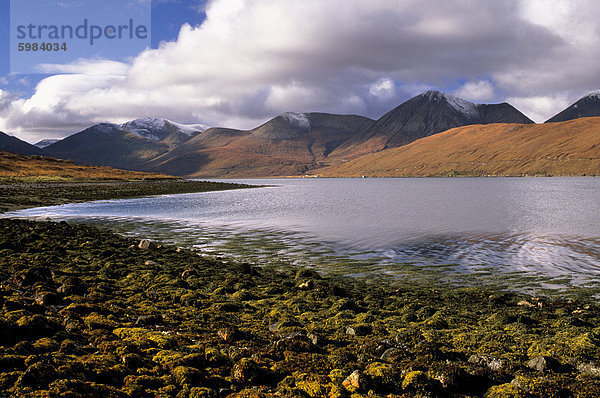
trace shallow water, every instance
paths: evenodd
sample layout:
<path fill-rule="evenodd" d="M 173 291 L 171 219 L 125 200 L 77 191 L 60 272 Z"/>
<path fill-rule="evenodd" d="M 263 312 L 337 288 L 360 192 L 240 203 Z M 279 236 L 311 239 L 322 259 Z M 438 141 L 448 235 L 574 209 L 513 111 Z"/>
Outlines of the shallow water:
<path fill-rule="evenodd" d="M 255 262 L 290 262 L 317 267 L 325 271 L 345 274 L 417 279 L 421 278 L 462 283 L 500 283 L 508 286 L 565 288 L 571 286 L 599 285 L 600 278 L 600 178 L 576 178 L 346 179 L 294 179 L 240 180 L 240 182 L 272 185 L 265 188 L 94 202 L 24 210 L 7 214 L 13 216 L 97 222 L 128 235 L 150 237 L 200 249 L 207 253 L 220 253 Z"/>

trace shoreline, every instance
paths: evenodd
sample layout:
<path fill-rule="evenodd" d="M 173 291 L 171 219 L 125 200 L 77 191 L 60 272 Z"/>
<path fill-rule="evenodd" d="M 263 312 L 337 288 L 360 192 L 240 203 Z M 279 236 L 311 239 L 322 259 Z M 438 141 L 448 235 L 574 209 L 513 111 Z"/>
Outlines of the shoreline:
<path fill-rule="evenodd" d="M 86 225 L 6 219 L 0 220 L 0 303 L 0 390 L 19 396 L 52 395 L 126 397 L 160 396 L 177 397 L 362 396 L 556 396 L 600 396 L 600 368 L 593 361 L 600 356 L 600 307 L 594 300 L 536 297 L 478 287 L 460 288 L 437 286 L 393 286 L 372 281 L 320 275 L 308 268 L 258 266 L 203 258 L 193 251 L 121 237 L 114 233 Z"/>
<path fill-rule="evenodd" d="M 194 193 L 258 187 L 253 185 L 172 179 L 173 180 L 154 180 L 132 181 L 123 180 L 113 181 L 46 182 L 25 183 L 21 182 L 0 184 L 0 213 L 28 208 L 59 205 L 70 203 L 77 203 L 98 200 L 123 199 L 156 195 Z"/>
<path fill-rule="evenodd" d="M 573 395 L 594 397 L 600 395 L 600 332 L 600 306 L 591 297 L 536 297 L 520 292 L 508 292 L 488 287 L 459 287 L 437 284 L 430 280 L 403 284 L 319 274 L 313 270 L 288 264 L 263 266 L 203 257 L 194 251 L 126 237 L 90 225 L 0 218 L 0 391 L 23 397 L 68 394 L 75 397 L 101 396 L 112 397 L 282 397 L 440 396 L 528 397 Z M 174 193 L 202 192 L 255 186 L 234 184 L 173 180 L 167 181 L 71 182 L 0 185 L 0 210 L 7 206 L 23 208 L 45 205 Z"/>

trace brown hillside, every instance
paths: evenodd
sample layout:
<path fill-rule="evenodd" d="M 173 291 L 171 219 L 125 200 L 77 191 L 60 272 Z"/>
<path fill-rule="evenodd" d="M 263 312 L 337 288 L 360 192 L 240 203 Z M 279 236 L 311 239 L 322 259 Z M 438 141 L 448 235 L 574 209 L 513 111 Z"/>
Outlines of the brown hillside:
<path fill-rule="evenodd" d="M 325 164 L 328 156 L 336 147 L 357 133 L 370 127 L 375 121 L 360 116 L 307 113 L 302 115 L 309 124 L 300 126 L 283 116 L 279 116 L 252 130 L 245 131 L 221 128 L 211 128 L 172 150 L 147 162 L 143 169 L 194 178 L 217 177 L 257 177 L 291 175 L 301 175 L 307 171 Z"/>
<path fill-rule="evenodd" d="M 45 181 L 60 180 L 72 181 L 83 180 L 126 180 L 159 179 L 170 179 L 175 178 L 168 175 L 121 170 L 108 167 L 75 165 L 74 162 L 47 157 L 35 156 L 28 156 L 0 151 L 0 179 L 5 180 L 28 181 L 34 181 L 41 180 Z"/>
<path fill-rule="evenodd" d="M 339 165 L 312 171 L 322 176 L 358 177 L 362 175 L 376 177 L 409 177 L 462 175 L 467 176 L 521 176 L 544 175 L 561 176 L 600 175 L 600 116 L 557 123 L 538 125 L 506 124 L 475 125 L 456 128 L 428 137 L 416 141 L 403 147 L 390 149 L 377 153 L 366 155 Z"/>
<path fill-rule="evenodd" d="M 400 147 L 422 138 L 455 128 L 470 125 L 500 123 L 514 123 L 529 124 L 534 122 L 508 103 L 494 104 L 477 104 L 437 91 L 429 91 L 410 99 L 384 115 L 369 129 L 353 137 L 341 145 L 332 152 L 331 157 L 346 161 L 368 154 L 378 152 L 387 149 Z"/>
<path fill-rule="evenodd" d="M 221 135 L 204 140 L 198 137 L 168 153 L 151 160 L 149 169 L 159 170 L 167 173 L 195 178 L 212 177 L 235 177 L 289 175 L 298 175 L 307 170 L 314 167 L 314 158 L 303 141 L 281 141 L 277 142 L 259 137 L 254 137 L 245 132 L 241 132 L 237 135 L 227 136 Z"/>

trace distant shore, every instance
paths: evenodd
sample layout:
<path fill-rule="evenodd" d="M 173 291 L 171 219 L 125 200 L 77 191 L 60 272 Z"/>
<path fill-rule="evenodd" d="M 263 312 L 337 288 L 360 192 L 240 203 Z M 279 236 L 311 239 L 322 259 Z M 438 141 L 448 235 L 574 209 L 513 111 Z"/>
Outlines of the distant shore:
<path fill-rule="evenodd" d="M 27 208 L 57 205 L 98 200 L 120 199 L 156 195 L 192 193 L 256 187 L 252 185 L 171 179 L 170 180 L 118 181 L 86 182 L 31 182 L 0 183 L 0 212 L 12 211 Z"/>

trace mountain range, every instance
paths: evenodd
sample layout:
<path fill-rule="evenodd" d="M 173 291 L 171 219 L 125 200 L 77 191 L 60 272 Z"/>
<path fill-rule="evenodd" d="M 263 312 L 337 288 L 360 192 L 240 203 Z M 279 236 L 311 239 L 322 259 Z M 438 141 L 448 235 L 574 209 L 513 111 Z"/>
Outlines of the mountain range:
<path fill-rule="evenodd" d="M 78 163 L 113 167 L 134 170 L 143 170 L 146 162 L 163 154 L 192 138 L 206 129 L 204 125 L 183 125 L 164 119 L 152 118 L 139 119 L 119 125 L 104 123 L 95 125 L 48 146 L 43 149 L 44 153 L 53 157 L 72 160 Z"/>
<path fill-rule="evenodd" d="M 382 116 L 371 128 L 347 141 L 334 151 L 333 156 L 339 156 L 352 158 L 366 153 L 377 152 L 390 148 L 400 147 L 421 138 L 426 137 L 456 127 L 475 124 L 504 123 L 534 123 L 511 105 L 506 103 L 496 104 L 477 104 L 437 91 L 428 91 L 409 100 Z"/>
<path fill-rule="evenodd" d="M 148 162 L 146 170 L 161 170 L 166 173 L 191 177 L 232 177 L 300 175 L 315 167 L 322 166 L 333 150 L 347 140 L 371 127 L 376 122 L 366 117 L 351 115 L 339 115 L 320 113 L 285 113 L 252 130 L 238 130 L 218 128 L 209 129 L 174 149 Z"/>
<path fill-rule="evenodd" d="M 42 155 L 43 151 L 39 148 L 26 142 L 2 132 L 0 132 L 0 150 L 8 152 L 21 154 L 26 155 Z"/>
<path fill-rule="evenodd" d="M 508 153 L 518 153 L 524 144 L 511 131 L 527 132 L 542 131 L 559 143 L 562 129 L 564 138 L 577 136 L 569 130 L 575 125 L 562 125 L 563 121 L 600 115 L 600 92 L 592 92 L 547 121 L 548 125 L 559 123 L 552 128 L 542 129 L 510 104 L 477 104 L 437 91 L 428 91 L 405 102 L 376 120 L 356 115 L 339 115 L 323 113 L 284 113 L 251 130 L 240 130 L 225 128 L 209 128 L 203 125 L 184 125 L 161 118 L 139 119 L 119 125 L 105 123 L 97 124 L 57 142 L 41 142 L 34 146 L 0 132 L 0 150 L 70 159 L 81 164 L 104 165 L 125 169 L 158 172 L 187 177 L 242 177 L 297 176 L 307 174 L 340 175 L 388 175 L 411 175 L 404 166 L 417 159 L 417 155 L 408 155 L 407 148 L 417 148 L 424 165 L 448 154 L 450 164 L 460 158 L 460 151 L 451 151 L 453 145 L 462 145 L 467 152 L 471 149 L 484 157 L 478 160 L 483 162 L 486 155 L 499 159 L 491 148 L 501 148 Z M 424 172 L 413 175 L 437 175 L 452 174 L 452 169 Z M 599 120 L 592 118 L 586 125 L 587 132 Z M 551 141 L 544 141 L 543 145 L 553 146 Z M 586 138 L 587 142 L 593 142 L 592 136 Z M 485 138 L 480 142 L 475 137 Z M 491 151 L 483 150 L 487 145 Z"/>
<path fill-rule="evenodd" d="M 459 127 L 415 141 L 404 146 L 362 156 L 341 164 L 312 171 L 324 177 L 410 177 L 463 176 L 563 176 L 600 175 L 600 117 L 591 117 L 553 123 L 537 124 L 513 124 L 501 123 L 486 125 L 474 125 Z"/>

